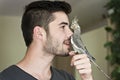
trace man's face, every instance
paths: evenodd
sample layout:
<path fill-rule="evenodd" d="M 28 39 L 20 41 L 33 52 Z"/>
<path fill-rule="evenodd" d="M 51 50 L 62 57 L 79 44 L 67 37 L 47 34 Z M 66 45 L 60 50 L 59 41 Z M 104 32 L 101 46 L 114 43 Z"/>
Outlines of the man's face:
<path fill-rule="evenodd" d="M 48 33 L 46 43 L 44 49 L 44 50 L 48 52 L 49 53 L 60 56 L 65 56 L 69 55 L 68 53 L 70 50 L 70 36 L 73 34 L 69 28 L 69 23 L 68 16 L 63 12 L 57 12 L 53 13 L 53 16 L 55 16 L 54 22 L 53 20 L 50 24 L 49 22 L 49 35 Z"/>

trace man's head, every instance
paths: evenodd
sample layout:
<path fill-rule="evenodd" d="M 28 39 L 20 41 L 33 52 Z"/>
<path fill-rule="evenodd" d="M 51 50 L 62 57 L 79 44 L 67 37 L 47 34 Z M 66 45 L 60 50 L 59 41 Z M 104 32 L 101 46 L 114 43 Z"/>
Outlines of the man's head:
<path fill-rule="evenodd" d="M 43 27 L 46 31 L 46 32 L 50 31 L 48 29 L 48 24 L 54 20 L 55 16 L 53 16 L 53 13 L 61 11 L 65 13 L 67 16 L 71 11 L 71 6 L 67 3 L 63 1 L 37 1 L 33 2 L 26 6 L 25 12 L 24 12 L 22 20 L 22 25 L 21 25 L 23 33 L 23 36 L 27 47 L 30 45 L 33 39 L 33 30 L 36 26 Z"/>

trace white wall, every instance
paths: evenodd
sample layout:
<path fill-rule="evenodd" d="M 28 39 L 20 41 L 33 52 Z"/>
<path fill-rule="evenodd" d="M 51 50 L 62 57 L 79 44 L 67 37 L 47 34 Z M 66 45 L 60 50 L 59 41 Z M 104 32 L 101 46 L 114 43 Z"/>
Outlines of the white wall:
<path fill-rule="evenodd" d="M 86 33 L 81 36 L 83 41 L 86 46 L 88 50 L 96 59 L 96 63 L 100 65 L 103 70 L 107 73 L 107 61 L 105 59 L 106 53 L 106 49 L 104 48 L 104 44 L 106 41 L 106 30 L 105 32 L 104 27 L 100 28 L 97 29 Z M 92 65 L 93 72 L 94 80 L 107 80 L 105 76 L 102 74 L 104 73 L 102 73 L 92 64 Z M 79 78 L 78 75 L 78 73 L 76 74 L 77 78 Z M 76 79 L 79 80 L 81 79 Z"/>
<path fill-rule="evenodd" d="M 21 23 L 20 25 L 21 21 L 21 17 L 15 16 L 0 16 L 0 71 L 9 66 L 10 65 L 14 64 L 20 60 L 23 56 L 25 54 L 25 50 L 26 48 L 24 44 L 24 41 L 22 37 L 21 26 L 20 28 Z"/>

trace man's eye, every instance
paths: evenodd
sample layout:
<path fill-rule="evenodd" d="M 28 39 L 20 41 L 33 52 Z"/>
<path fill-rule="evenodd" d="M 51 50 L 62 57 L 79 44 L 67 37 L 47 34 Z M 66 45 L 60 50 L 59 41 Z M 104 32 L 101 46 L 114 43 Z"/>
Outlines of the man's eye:
<path fill-rule="evenodd" d="M 64 29 L 65 27 L 66 26 L 62 26 L 60 27 Z"/>

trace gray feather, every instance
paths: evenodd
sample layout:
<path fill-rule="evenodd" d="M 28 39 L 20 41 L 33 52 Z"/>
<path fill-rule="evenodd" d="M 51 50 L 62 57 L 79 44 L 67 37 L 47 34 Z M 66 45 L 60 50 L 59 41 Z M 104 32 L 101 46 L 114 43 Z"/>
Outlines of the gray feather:
<path fill-rule="evenodd" d="M 99 65 L 96 65 L 98 64 L 94 61 L 95 59 L 88 51 L 86 47 L 84 45 L 82 41 L 80 36 L 81 32 L 80 27 L 77 22 L 78 21 L 75 17 L 72 22 L 71 29 L 75 30 L 74 31 L 73 35 L 71 37 L 71 43 L 74 50 L 75 51 L 79 53 L 82 53 L 87 54 L 87 55 L 90 60 L 98 69 L 99 70 L 110 80 L 112 80 L 110 76 L 109 76 L 103 71 Z"/>
<path fill-rule="evenodd" d="M 90 59 L 95 60 L 95 58 L 91 56 L 91 55 L 87 50 L 82 41 L 80 36 L 81 32 L 80 27 L 77 22 L 78 20 L 75 18 L 72 22 L 71 27 L 74 31 L 73 35 L 71 36 L 71 40 L 72 46 L 74 50 L 75 51 L 79 53 L 83 53 L 87 54 L 87 55 Z"/>

